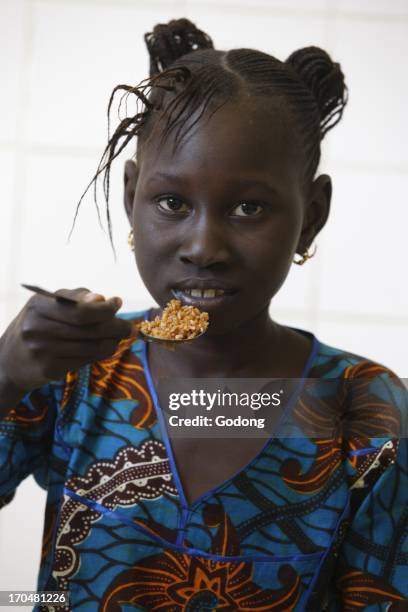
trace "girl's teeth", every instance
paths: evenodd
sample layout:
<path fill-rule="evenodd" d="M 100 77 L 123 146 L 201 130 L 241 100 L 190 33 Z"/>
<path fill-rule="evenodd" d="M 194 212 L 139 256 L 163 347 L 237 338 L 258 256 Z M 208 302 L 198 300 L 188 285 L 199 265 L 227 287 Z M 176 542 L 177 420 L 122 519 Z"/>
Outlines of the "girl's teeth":
<path fill-rule="evenodd" d="M 216 294 L 215 289 L 206 289 L 205 291 L 204 289 L 203 295 L 204 297 L 211 298 L 215 297 Z"/>
<path fill-rule="evenodd" d="M 224 290 L 220 289 L 207 289 L 203 290 L 199 289 L 185 289 L 184 291 L 187 295 L 191 295 L 192 297 L 203 298 L 201 297 L 208 298 L 213 298 L 217 296 L 223 295 L 225 293 Z"/>

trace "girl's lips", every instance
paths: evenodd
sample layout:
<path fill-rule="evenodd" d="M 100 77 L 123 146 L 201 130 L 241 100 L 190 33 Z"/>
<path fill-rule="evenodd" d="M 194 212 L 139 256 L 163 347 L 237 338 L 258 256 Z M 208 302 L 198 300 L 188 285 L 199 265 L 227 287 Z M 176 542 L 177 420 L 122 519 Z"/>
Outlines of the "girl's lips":
<path fill-rule="evenodd" d="M 237 291 L 226 293 L 225 294 L 212 297 L 206 297 L 202 296 L 198 297 L 194 297 L 180 289 L 172 288 L 171 291 L 176 299 L 179 299 L 183 304 L 187 305 L 191 305 L 196 307 L 202 310 L 212 310 L 225 305 L 233 299 Z"/>

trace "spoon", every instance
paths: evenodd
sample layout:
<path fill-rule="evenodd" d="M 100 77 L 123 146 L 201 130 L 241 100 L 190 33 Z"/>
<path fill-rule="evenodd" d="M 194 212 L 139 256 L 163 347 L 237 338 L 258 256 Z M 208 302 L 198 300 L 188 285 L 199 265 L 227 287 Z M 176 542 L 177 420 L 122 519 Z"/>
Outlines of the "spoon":
<path fill-rule="evenodd" d="M 140 337 L 143 341 L 160 344 L 169 349 L 172 350 L 177 346 L 183 343 L 190 343 L 203 335 L 205 331 L 190 339 L 165 339 L 146 334 L 141 330 L 139 324 L 138 331 Z M 35 293 L 53 298 L 63 303 L 68 303 L 75 304 L 80 302 L 81 300 L 77 298 L 69 297 L 49 291 L 38 286 L 21 283 L 21 286 Z"/>
<path fill-rule="evenodd" d="M 33 285 L 25 284 L 21 283 L 21 286 L 35 293 L 56 299 L 58 301 L 65 303 L 79 303 L 80 301 L 79 299 L 65 296 L 61 294 L 57 294 L 49 291 L 37 286 Z"/>
<path fill-rule="evenodd" d="M 205 334 L 205 330 L 193 338 L 185 339 L 168 339 L 160 338 L 144 333 L 139 327 L 139 334 L 140 338 L 146 342 L 161 344 L 168 348 L 172 350 L 177 346 L 184 343 L 185 344 L 190 343 Z"/>

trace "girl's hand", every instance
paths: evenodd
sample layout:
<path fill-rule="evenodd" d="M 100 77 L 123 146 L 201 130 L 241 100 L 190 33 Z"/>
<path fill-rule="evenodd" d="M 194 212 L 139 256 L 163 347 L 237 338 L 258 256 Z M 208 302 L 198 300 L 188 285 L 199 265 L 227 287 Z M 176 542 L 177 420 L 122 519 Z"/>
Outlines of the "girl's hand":
<path fill-rule="evenodd" d="M 0 385 L 3 405 L 6 396 L 21 399 L 26 393 L 51 381 L 63 378 L 68 370 L 76 370 L 82 366 L 111 356 L 115 351 L 119 341 L 131 335 L 131 322 L 114 317 L 123 302 L 120 298 L 105 299 L 102 295 L 89 292 L 85 287 L 72 290 L 63 289 L 55 292 L 81 299 L 78 303 L 63 303 L 51 298 L 36 294 L 31 297 L 0 339 Z"/>

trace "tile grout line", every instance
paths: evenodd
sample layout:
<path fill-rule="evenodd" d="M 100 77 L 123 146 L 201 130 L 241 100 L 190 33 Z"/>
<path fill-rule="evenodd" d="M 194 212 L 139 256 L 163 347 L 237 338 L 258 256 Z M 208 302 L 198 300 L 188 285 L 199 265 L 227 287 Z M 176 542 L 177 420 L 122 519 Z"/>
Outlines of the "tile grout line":
<path fill-rule="evenodd" d="M 10 234 L 12 238 L 9 249 L 8 269 L 6 275 L 6 285 L 11 288 L 19 281 L 18 276 L 21 264 L 22 229 L 23 225 L 23 203 L 26 190 L 27 170 L 27 157 L 22 144 L 25 140 L 27 112 L 30 94 L 29 83 L 29 69 L 33 46 L 33 6 L 29 0 L 24 0 L 23 13 L 21 26 L 23 30 L 24 43 L 19 81 L 17 90 L 18 92 L 16 126 L 15 177 L 15 183 L 13 189 L 13 205 L 12 218 L 10 226 Z M 7 308 L 6 315 L 10 314 Z"/>
<path fill-rule="evenodd" d="M 364 326 L 376 324 L 386 327 L 394 327 L 408 326 L 408 316 L 382 313 L 358 313 L 351 311 L 346 311 L 324 310 L 320 309 L 318 313 L 319 318 L 319 322 L 336 323 L 340 324 L 345 323 Z M 287 308 L 275 307 L 271 305 L 270 310 L 272 317 L 297 317 L 300 319 L 309 319 L 313 320 L 308 310 L 303 311 L 292 308 Z M 16 292 L 4 293 L 0 292 L 0 302 L 10 302 L 21 301 L 21 294 Z M 127 305 L 125 296 L 125 305 L 123 309 L 124 312 L 129 312 L 134 308 Z M 140 306 L 141 309 L 150 307 L 151 303 L 148 306 Z"/>
<path fill-rule="evenodd" d="M 344 323 L 364 326 L 377 324 L 386 327 L 408 326 L 408 317 L 403 315 L 392 315 L 369 313 L 363 314 L 351 312 L 339 311 L 327 311 L 319 310 L 318 315 L 318 320 L 315 322 L 312 315 L 312 318 L 307 311 L 302 312 L 292 309 L 286 309 L 276 308 L 271 310 L 271 314 L 275 317 L 298 317 L 301 319 L 310 319 L 312 324 L 327 323 L 336 323 L 340 324 Z"/>
<path fill-rule="evenodd" d="M 313 329 L 318 329 L 321 318 L 320 302 L 321 296 L 321 288 L 323 276 L 323 260 L 327 238 L 327 233 L 322 229 L 314 240 L 317 249 L 320 242 L 320 250 L 316 252 L 316 259 L 309 263 L 316 264 L 316 269 L 312 277 L 311 285 L 309 290 L 312 307 L 311 314 L 311 322 Z M 336 59 L 336 50 L 337 12 L 330 0 L 326 0 L 326 4 L 328 15 L 325 24 L 325 30 L 328 47 L 333 50 L 330 54 L 334 62 Z M 329 159 L 332 146 L 331 140 L 323 143 L 323 148 L 321 145 L 321 155 L 319 168 L 324 154 L 325 162 Z M 318 170 L 317 174 L 321 174 Z"/>
<path fill-rule="evenodd" d="M 197 8 L 202 10 L 209 9 L 215 12 L 221 12 L 234 10 L 239 11 L 243 14 L 248 14 L 253 15 L 254 9 L 267 15 L 287 16 L 290 17 L 297 16 L 306 18 L 325 17 L 331 9 L 326 2 L 326 8 L 303 9 L 299 7 L 295 8 L 287 8 L 283 6 L 269 6 L 266 4 L 253 2 L 250 6 L 244 1 L 232 4 L 227 2 L 214 2 L 203 0 L 196 0 L 193 2 L 186 0 L 182 2 L 174 2 L 174 6 L 165 0 L 150 0 L 149 8 L 178 9 L 181 3 L 183 9 L 190 10 Z M 355 21 L 378 22 L 382 24 L 386 22 L 398 24 L 408 21 L 408 13 L 403 12 L 399 13 L 391 14 L 384 11 L 376 13 L 362 10 L 357 11 L 340 9 L 336 6 L 337 15 L 339 19 L 347 21 Z M 81 5 L 126 8 L 134 8 L 135 4 L 134 0 L 117 0 L 114 2 L 111 0 L 70 0 L 69 5 L 77 4 Z M 69 4 L 64 0 L 40 0 L 43 4 Z M 38 0 L 30 0 L 32 2 L 37 2 Z"/>
<path fill-rule="evenodd" d="M 315 265 L 315 270 L 311 274 L 310 280 L 311 280 L 308 290 L 308 300 L 310 312 L 310 319 L 313 328 L 317 328 L 319 321 L 319 309 L 321 288 L 322 270 L 322 258 L 320 257 L 318 252 L 316 252 L 317 258 L 310 263 Z M 326 47 L 331 47 L 331 39 L 332 33 L 330 0 L 326 0 L 327 14 L 324 25 L 326 45 Z M 319 233 L 309 248 L 314 249 L 313 244 L 317 245 L 319 241 Z M 323 155 L 323 151 L 321 150 L 319 165 L 315 176 L 320 174 L 319 169 Z M 324 147 L 324 154 L 326 158 L 330 145 L 329 141 L 328 147 Z M 322 239 L 322 235 L 320 233 L 320 239 Z M 324 245 L 324 240 L 321 241 Z"/>
<path fill-rule="evenodd" d="M 13 142 L 0 142 L 0 152 L 8 152 L 22 154 L 32 154 L 45 156 L 49 155 L 52 156 L 71 157 L 76 158 L 81 155 L 85 158 L 101 155 L 101 151 L 105 145 L 104 144 L 99 147 L 76 145 L 74 145 L 38 143 L 20 142 L 15 141 Z"/>
<path fill-rule="evenodd" d="M 19 143 L 15 141 L 0 141 L 0 152 L 24 154 L 33 154 L 43 156 L 51 155 L 56 156 L 77 158 L 79 156 L 86 158 L 92 158 L 99 156 L 104 145 L 99 147 L 90 145 L 75 145 L 36 143 Z M 364 161 L 351 162 L 344 159 L 331 158 L 329 143 L 324 143 L 324 156 L 326 166 L 332 166 L 335 172 L 344 173 L 349 172 L 354 174 L 365 173 L 372 173 L 384 175 L 402 175 L 406 176 L 408 173 L 408 163 L 394 164 L 393 162 L 389 163 Z"/>

